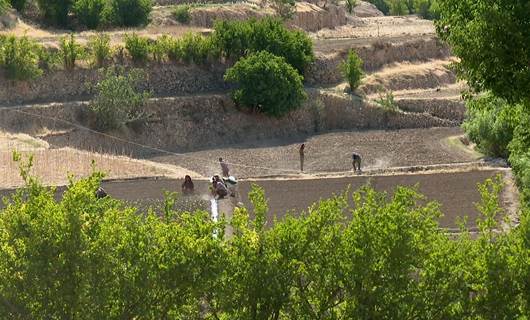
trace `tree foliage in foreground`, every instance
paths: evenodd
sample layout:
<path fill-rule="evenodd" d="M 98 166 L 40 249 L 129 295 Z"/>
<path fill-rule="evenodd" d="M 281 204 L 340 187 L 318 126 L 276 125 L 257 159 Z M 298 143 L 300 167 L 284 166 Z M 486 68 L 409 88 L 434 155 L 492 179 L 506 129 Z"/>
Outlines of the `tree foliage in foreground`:
<path fill-rule="evenodd" d="M 272 116 L 280 117 L 301 106 L 302 102 L 306 99 L 306 94 L 302 83 L 303 77 L 290 65 L 282 58 L 265 51 L 262 51 L 248 56 L 240 60 L 231 68 L 227 70 L 225 77 L 226 81 L 237 83 L 238 87 L 232 92 L 232 96 L 235 102 L 240 106 Z"/>
<path fill-rule="evenodd" d="M 391 197 L 368 187 L 321 201 L 295 216 L 289 215 L 280 221 L 268 221 L 268 206 L 263 190 L 254 186 L 249 196 L 254 209 L 237 208 L 231 222 L 213 223 L 206 212 L 178 212 L 172 209 L 173 196 L 168 197 L 163 208 L 144 212 L 112 198 L 96 200 L 94 194 L 103 175 L 96 173 L 89 178 L 71 182 L 61 200 L 56 200 L 52 189 L 43 187 L 28 174 L 28 167 L 22 167 L 27 186 L 5 201 L 6 208 L 0 211 L 0 318 L 9 319 L 354 319 L 526 319 L 530 305 L 530 223 L 525 217 L 520 226 L 506 233 L 496 233 L 498 215 L 503 212 L 498 206 L 500 187 L 499 181 L 488 181 L 478 188 L 483 197 L 478 207 L 482 213 L 477 238 L 465 233 L 451 236 L 439 229 L 436 220 L 441 214 L 438 204 L 428 203 L 413 189 L 399 187 Z M 230 223 L 234 237 L 222 241 L 225 223 Z"/>
<path fill-rule="evenodd" d="M 437 23 L 437 33 L 451 45 L 453 53 L 461 60 L 456 64 L 459 77 L 465 79 L 476 92 L 490 92 L 496 97 L 507 101 L 505 108 L 516 109 L 502 111 L 498 114 L 488 114 L 490 103 L 483 103 L 483 108 L 472 110 L 467 124 L 470 133 L 479 132 L 475 129 L 482 127 L 479 131 L 485 133 L 491 130 L 492 134 L 476 135 L 475 141 L 480 144 L 493 146 L 497 143 L 502 143 L 500 149 L 504 150 L 508 149 L 509 157 L 523 195 L 522 205 L 529 206 L 530 200 L 530 142 L 530 90 L 528 90 L 530 81 L 530 20 L 530 2 L 525 0 L 437 0 L 440 19 Z M 513 127 L 513 137 L 506 148 L 504 139 L 508 137 Z M 518 114 L 517 121 L 510 115 Z M 507 128 L 505 133 L 500 132 L 501 128 Z M 504 140 L 498 141 L 499 136 Z"/>
<path fill-rule="evenodd" d="M 530 100 L 530 91 L 528 87 L 530 80 L 530 17 L 530 2 L 525 0 L 439 0 L 438 4 L 441 16 L 437 24 L 437 29 L 440 36 L 450 44 L 453 52 L 460 60 L 457 65 L 459 75 L 467 80 L 470 85 L 478 91 L 492 91 L 496 96 L 508 99 L 511 103 L 523 99 Z"/>

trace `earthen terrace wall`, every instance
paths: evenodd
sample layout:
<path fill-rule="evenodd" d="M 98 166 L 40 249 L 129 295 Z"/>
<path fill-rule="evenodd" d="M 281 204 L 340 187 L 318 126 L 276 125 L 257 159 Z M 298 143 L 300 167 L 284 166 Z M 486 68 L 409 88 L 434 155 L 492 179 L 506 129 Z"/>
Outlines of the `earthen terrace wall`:
<path fill-rule="evenodd" d="M 59 102 L 89 99 L 93 93 L 90 87 L 99 80 L 100 74 L 97 70 L 89 69 L 76 69 L 72 71 L 59 71 L 49 72 L 37 80 L 26 82 L 17 82 L 9 81 L 0 78 L 0 106 L 8 106 L 47 102 Z M 209 93 L 226 91 L 230 86 L 223 81 L 223 74 L 228 66 L 219 64 L 206 67 L 188 66 L 168 63 L 164 64 L 152 64 L 144 68 L 147 76 L 146 80 L 140 87 L 150 90 L 154 95 L 159 97 Z M 355 48 L 364 61 L 365 69 L 374 70 L 386 64 L 394 62 L 424 60 L 449 56 L 449 50 L 435 38 L 426 40 L 416 40 L 394 44 L 369 45 Z M 305 74 L 306 83 L 311 86 L 335 84 L 344 80 L 337 66 L 343 61 L 347 51 L 326 56 L 317 54 L 317 59 Z"/>
<path fill-rule="evenodd" d="M 146 123 L 131 125 L 109 134 L 136 143 L 166 150 L 187 151 L 226 144 L 240 143 L 258 140 L 310 135 L 320 131 L 363 129 L 393 129 L 456 126 L 454 122 L 437 118 L 425 113 L 408 113 L 389 111 L 367 103 L 355 97 L 334 95 L 311 90 L 309 98 L 303 107 L 280 119 L 244 112 L 236 108 L 229 97 L 225 95 L 209 95 L 154 99 L 150 100 L 147 110 L 154 116 Z M 141 155 L 154 152 L 150 149 L 131 145 L 49 118 L 57 118 L 88 127 L 92 119 L 84 102 L 75 102 L 27 107 L 22 109 L 26 114 L 15 112 L 13 108 L 0 108 L 0 129 L 6 131 L 40 134 L 48 132 L 60 132 L 56 134 L 48 134 L 44 139 L 54 146 L 67 146 L 89 150 L 96 148 L 109 152 L 121 151 Z"/>

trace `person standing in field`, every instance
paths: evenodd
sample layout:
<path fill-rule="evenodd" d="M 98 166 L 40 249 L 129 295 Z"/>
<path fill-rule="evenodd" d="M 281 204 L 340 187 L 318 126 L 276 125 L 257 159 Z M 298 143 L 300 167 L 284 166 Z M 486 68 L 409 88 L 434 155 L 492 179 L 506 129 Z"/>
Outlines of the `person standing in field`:
<path fill-rule="evenodd" d="M 305 147 L 305 144 L 302 144 L 299 148 L 300 164 L 300 169 L 302 173 L 305 170 L 303 169 L 304 163 L 305 152 L 304 154 Z"/>
<path fill-rule="evenodd" d="M 182 185 L 182 193 L 186 195 L 192 194 L 194 191 L 194 184 L 190 176 L 186 174 L 185 179 Z"/>
<path fill-rule="evenodd" d="M 222 158 L 219 158 L 219 162 L 222 170 L 222 173 L 223 177 L 229 177 L 229 169 L 228 165 L 224 162 Z"/>
<path fill-rule="evenodd" d="M 352 155 L 352 159 L 353 171 L 356 172 L 361 172 L 361 155 L 355 152 L 353 152 Z"/>

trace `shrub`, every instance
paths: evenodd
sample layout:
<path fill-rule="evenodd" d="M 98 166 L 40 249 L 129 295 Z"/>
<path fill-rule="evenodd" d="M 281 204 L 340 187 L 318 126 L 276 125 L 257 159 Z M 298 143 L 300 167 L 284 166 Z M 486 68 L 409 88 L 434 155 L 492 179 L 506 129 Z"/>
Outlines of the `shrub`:
<path fill-rule="evenodd" d="M 370 3 L 374 4 L 377 8 L 379 10 L 384 14 L 387 15 L 389 12 L 389 7 L 386 1 L 388 0 L 366 0 Z"/>
<path fill-rule="evenodd" d="M 149 21 L 149 16 L 153 5 L 152 0 L 110 0 L 110 20 L 113 25 L 122 26 L 137 26 L 146 25 Z"/>
<path fill-rule="evenodd" d="M 59 65 L 61 64 L 61 58 L 59 54 L 56 50 L 43 47 L 41 47 L 37 50 L 38 58 L 38 62 L 39 68 L 45 71 L 49 71 L 54 69 Z"/>
<path fill-rule="evenodd" d="M 105 66 L 111 57 L 110 36 L 106 34 L 100 33 L 90 37 L 88 44 L 91 60 L 92 65 L 98 68 Z"/>
<path fill-rule="evenodd" d="M 2 15 L 9 9 L 10 5 L 8 1 L 6 0 L 0 0 L 0 15 Z"/>
<path fill-rule="evenodd" d="M 439 14 L 437 12 L 437 6 L 438 8 L 436 1 L 438 0 L 415 0 L 414 3 L 415 13 L 417 14 L 424 19 L 437 19 L 439 18 Z"/>
<path fill-rule="evenodd" d="M 110 68 L 104 72 L 104 78 L 95 85 L 95 96 L 89 105 L 89 109 L 96 115 L 95 128 L 102 131 L 116 129 L 130 122 L 145 118 L 146 114 L 144 107 L 150 94 L 146 92 L 140 92 L 136 89 L 139 83 L 143 78 L 143 73 L 137 69 L 130 70 L 127 74 L 122 70 Z"/>
<path fill-rule="evenodd" d="M 166 61 L 169 55 L 170 49 L 174 46 L 175 40 L 168 35 L 164 35 L 160 37 L 150 46 L 151 52 L 153 56 L 153 60 L 159 63 Z"/>
<path fill-rule="evenodd" d="M 515 129 L 521 121 L 521 108 L 510 105 L 503 99 L 497 98 L 490 94 L 470 100 L 466 103 L 467 111 L 467 115 L 463 127 L 470 139 L 477 144 L 478 149 L 482 152 L 490 156 L 501 157 L 509 157 L 508 149 L 508 145 L 513 138 L 513 134 Z"/>
<path fill-rule="evenodd" d="M 314 60 L 312 41 L 304 32 L 298 31 L 293 31 L 286 28 L 280 20 L 271 18 L 266 18 L 259 20 L 237 21 L 221 21 L 216 23 L 212 41 L 221 54 L 228 58 L 236 59 L 249 53 L 263 51 L 267 51 L 277 56 L 283 57 L 290 64 L 302 74 L 307 66 Z"/>
<path fill-rule="evenodd" d="M 393 92 L 389 91 L 385 91 L 387 92 L 381 92 L 377 95 L 379 95 L 378 99 L 375 100 L 376 103 L 385 110 L 388 111 L 397 112 L 400 110 L 398 105 L 396 104 Z"/>
<path fill-rule="evenodd" d="M 41 50 L 39 45 L 25 36 L 20 38 L 13 36 L 8 36 L 0 40 L 0 66 L 4 71 L 7 77 L 8 78 L 14 80 L 29 80 L 37 78 L 42 75 L 42 71 L 39 67 L 39 57 L 38 52 Z"/>
<path fill-rule="evenodd" d="M 76 60 L 84 55 L 84 51 L 82 46 L 76 43 L 74 33 L 67 37 L 62 37 L 60 43 L 60 48 L 59 52 L 61 57 L 63 61 L 63 65 L 66 70 L 73 70 L 75 67 Z"/>
<path fill-rule="evenodd" d="M 149 39 L 145 37 L 141 37 L 134 33 L 130 35 L 129 34 L 125 35 L 125 47 L 130 55 L 134 63 L 139 64 L 147 63 L 148 59 L 150 50 L 150 43 Z"/>
<path fill-rule="evenodd" d="M 357 0 L 346 0 L 345 3 L 346 8 L 349 14 L 352 14 L 354 10 L 354 9 L 357 5 Z"/>
<path fill-rule="evenodd" d="M 57 25 L 64 27 L 68 25 L 68 14 L 70 10 L 72 4 L 72 0 L 37 0 L 39 10 L 47 22 L 52 24 Z"/>
<path fill-rule="evenodd" d="M 99 27 L 104 23 L 107 6 L 107 0 L 76 0 L 73 6 L 73 10 L 79 20 L 82 24 L 90 29 L 95 29 Z"/>
<path fill-rule="evenodd" d="M 295 12 L 296 4 L 295 0 L 270 0 L 272 7 L 275 11 L 276 13 L 281 19 L 286 20 L 292 18 Z"/>
<path fill-rule="evenodd" d="M 183 36 L 183 38 L 178 40 L 178 45 L 180 49 L 181 58 L 183 62 L 190 63 L 201 64 L 206 63 L 209 56 L 215 55 L 215 51 L 210 38 L 205 37 L 199 34 L 188 33 Z"/>
<path fill-rule="evenodd" d="M 10 4 L 12 8 L 16 9 L 17 11 L 21 13 L 25 10 L 28 0 L 10 0 Z M 9 1 L 5 0 L 5 4 L 6 3 Z M 1 0 L 0 2 L 2 2 Z M 1 9 L 0 11 L 1 13 Z"/>
<path fill-rule="evenodd" d="M 303 77 L 291 66 L 282 58 L 265 51 L 262 51 L 241 59 L 231 68 L 225 73 L 225 80 L 231 82 L 237 83 L 239 87 L 232 92 L 233 99 L 240 106 L 272 116 L 279 117 L 299 107 L 306 96 L 302 82 Z"/>
<path fill-rule="evenodd" d="M 387 1 L 389 8 L 389 13 L 392 15 L 401 16 L 406 15 L 410 12 L 409 11 L 406 0 L 387 0 Z"/>
<path fill-rule="evenodd" d="M 177 5 L 173 11 L 173 15 L 177 21 L 183 24 L 187 24 L 191 21 L 190 6 L 188 5 Z"/>
<path fill-rule="evenodd" d="M 363 62 L 356 53 L 354 50 L 350 50 L 346 59 L 341 65 L 342 72 L 348 83 L 352 92 L 357 89 L 360 84 L 361 80 L 363 76 L 363 72 L 362 68 Z"/>

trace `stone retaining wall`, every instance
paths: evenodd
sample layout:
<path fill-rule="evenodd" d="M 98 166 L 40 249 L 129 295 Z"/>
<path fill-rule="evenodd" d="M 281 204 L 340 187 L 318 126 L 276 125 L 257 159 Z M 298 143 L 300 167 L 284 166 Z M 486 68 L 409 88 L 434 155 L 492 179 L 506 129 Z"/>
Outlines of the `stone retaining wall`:
<path fill-rule="evenodd" d="M 367 71 L 374 71 L 389 63 L 402 62 L 426 61 L 432 59 L 440 59 L 450 57 L 450 49 L 436 38 L 430 38 L 428 39 L 423 39 L 406 41 L 398 43 L 382 42 L 377 42 L 373 44 L 359 47 L 353 47 L 364 63 L 363 67 Z M 305 77 L 307 83 L 314 85 L 329 85 L 338 83 L 344 81 L 339 66 L 345 59 L 349 50 L 343 50 L 329 55 L 317 54 L 317 60 L 307 71 Z"/>
<path fill-rule="evenodd" d="M 57 71 L 48 73 L 34 81 L 24 82 L 2 81 L 0 88 L 0 105 L 13 105 L 46 102 L 56 102 L 82 100 L 90 98 L 93 94 L 92 86 L 101 78 L 101 74 L 98 70 L 90 69 L 77 69 L 73 71 Z M 162 65 L 154 64 L 144 68 L 147 80 L 140 84 L 141 89 L 150 90 L 155 96 L 162 96 L 185 95 L 199 93 L 225 91 L 229 86 L 222 80 L 225 70 L 223 66 L 208 67 L 185 66 L 167 63 Z"/>
<path fill-rule="evenodd" d="M 42 77 L 34 81 L 24 82 L 14 82 L 0 79 L 0 106 L 15 105 L 34 103 L 67 101 L 88 99 L 93 95 L 89 85 L 96 83 L 100 76 L 98 70 L 86 69 L 77 69 L 73 71 L 57 71 L 47 73 Z M 141 86 L 152 91 L 155 96 L 174 96 L 225 91 L 230 87 L 222 80 L 226 68 L 225 64 L 206 67 L 187 66 L 168 63 L 163 65 L 153 64 L 144 68 L 147 73 L 147 79 Z M 380 46 L 371 46 L 355 48 L 363 58 L 366 70 L 373 70 L 391 62 L 425 60 L 449 56 L 448 49 L 441 44 L 435 39 L 410 41 L 398 44 L 387 44 Z M 346 53 L 342 52 L 331 56 L 317 55 L 317 59 L 306 73 L 306 83 L 311 86 L 335 84 L 344 80 L 338 68 Z"/>
<path fill-rule="evenodd" d="M 391 129 L 454 126 L 454 122 L 440 119 L 425 113 L 408 113 L 388 111 L 376 106 L 368 104 L 356 97 L 332 95 L 312 91 L 304 107 L 280 119 L 239 111 L 227 95 L 211 95 L 153 99 L 149 101 L 148 111 L 154 115 L 147 123 L 130 125 L 118 131 L 108 133 L 117 137 L 140 144 L 167 150 L 186 151 L 227 144 L 241 143 L 249 141 L 297 136 L 305 136 L 321 131 L 363 129 Z M 58 118 L 84 126 L 90 126 L 91 117 L 84 103 L 50 104 L 19 109 L 37 116 L 17 113 L 11 109 L 0 109 L 0 130 L 26 133 L 34 135 L 46 133 L 45 139 L 52 145 L 73 147 L 81 149 L 91 150 L 96 147 L 108 152 L 120 151 L 144 155 L 153 151 L 128 144 L 44 117 Z M 49 134 L 52 131 L 60 134 Z"/>
<path fill-rule="evenodd" d="M 464 121 L 466 111 L 464 102 L 459 100 L 437 99 L 402 99 L 396 100 L 396 104 L 403 110 L 408 112 L 427 113 L 439 118 L 451 120 L 460 123 Z"/>

